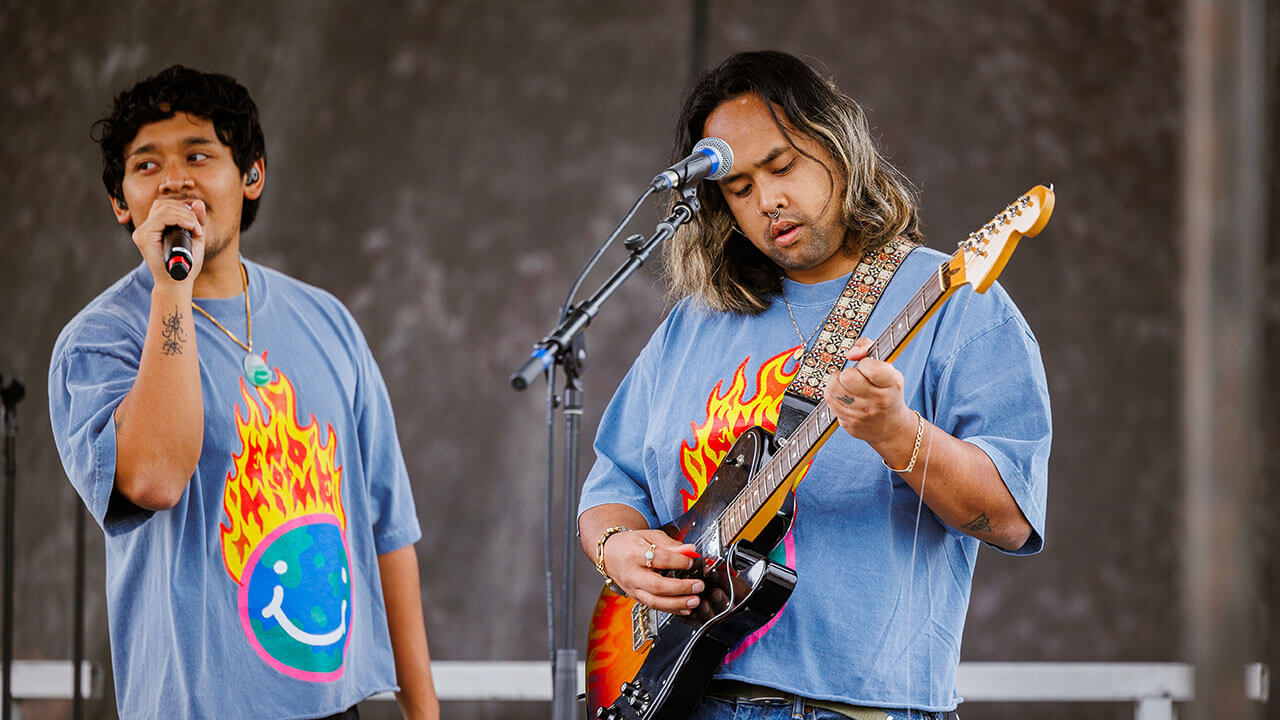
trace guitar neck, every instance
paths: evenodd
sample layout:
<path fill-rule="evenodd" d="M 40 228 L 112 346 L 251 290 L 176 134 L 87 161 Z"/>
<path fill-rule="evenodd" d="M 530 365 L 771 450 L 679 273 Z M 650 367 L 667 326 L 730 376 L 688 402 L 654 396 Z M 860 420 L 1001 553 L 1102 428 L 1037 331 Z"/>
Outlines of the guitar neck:
<path fill-rule="evenodd" d="M 720 546 L 726 547 L 738 539 L 766 502 L 784 487 L 794 483 L 799 470 L 807 463 L 837 428 L 837 421 L 827 403 L 820 403 L 798 426 L 777 452 L 745 485 L 742 491 L 729 505 L 719 519 Z M 948 262 L 944 262 L 871 345 L 867 357 L 890 362 L 897 357 L 931 315 L 939 308 L 954 289 L 948 281 Z"/>

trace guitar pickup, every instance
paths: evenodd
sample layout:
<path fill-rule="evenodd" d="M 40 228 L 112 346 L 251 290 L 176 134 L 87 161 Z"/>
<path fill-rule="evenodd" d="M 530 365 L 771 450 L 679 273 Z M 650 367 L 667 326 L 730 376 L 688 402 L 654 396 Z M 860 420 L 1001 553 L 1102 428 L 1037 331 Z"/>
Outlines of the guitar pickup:
<path fill-rule="evenodd" d="M 657 638 L 659 627 L 661 623 L 661 615 L 666 615 L 638 602 L 632 608 L 632 622 L 633 650 L 638 651 Z"/>

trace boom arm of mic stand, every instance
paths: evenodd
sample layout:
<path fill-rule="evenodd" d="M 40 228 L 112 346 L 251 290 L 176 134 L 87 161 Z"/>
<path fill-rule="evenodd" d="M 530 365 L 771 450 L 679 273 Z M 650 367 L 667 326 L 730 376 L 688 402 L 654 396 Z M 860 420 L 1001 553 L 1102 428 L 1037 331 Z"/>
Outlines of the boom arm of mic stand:
<path fill-rule="evenodd" d="M 572 307 L 556 329 L 536 344 L 530 356 L 509 379 L 515 390 L 524 390 L 554 362 L 559 362 L 571 346 L 573 338 L 586 328 L 604 303 L 635 271 L 645 263 L 658 244 L 672 236 L 678 227 L 691 219 L 694 211 L 687 199 L 675 203 L 671 212 L 656 228 L 653 236 L 634 250 L 614 274 L 585 302 Z"/>

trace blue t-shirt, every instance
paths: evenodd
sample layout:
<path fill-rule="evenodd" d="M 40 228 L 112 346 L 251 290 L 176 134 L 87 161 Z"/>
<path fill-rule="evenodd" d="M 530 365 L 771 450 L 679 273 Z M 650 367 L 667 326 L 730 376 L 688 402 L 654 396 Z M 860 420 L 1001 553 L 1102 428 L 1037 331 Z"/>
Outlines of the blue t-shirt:
<path fill-rule="evenodd" d="M 797 486 L 795 524 L 773 554 L 799 574 L 795 590 L 778 616 L 731 651 L 716 676 L 764 685 L 813 698 L 869 706 L 937 711 L 953 709 L 959 701 L 954 682 L 978 541 L 944 524 L 925 505 L 916 524 L 920 495 L 884 466 L 872 448 L 837 428 Z M 797 370 L 801 341 L 780 296 L 759 316 L 712 312 L 692 299 L 681 300 L 652 336 L 604 413 L 595 444 L 597 459 L 585 483 L 579 511 L 607 503 L 623 503 L 643 513 L 652 528 L 669 522 L 691 506 L 735 438 L 751 424 L 774 428 L 783 391 Z M 1035 338 L 1007 294 L 997 284 L 982 295 L 965 286 L 929 320 L 893 364 L 904 376 L 905 403 L 942 429 L 981 448 L 991 459 L 1034 531 L 1018 554 L 1036 553 L 1042 546 L 1051 426 L 1046 381 Z M 868 321 L 863 336 L 876 338 L 946 258 L 940 253 L 920 247 L 906 257 Z M 783 281 L 797 326 L 807 337 L 822 321 L 847 282 L 847 277 L 812 285 Z M 927 462 L 927 447 L 922 447 L 919 462 Z"/>
<path fill-rule="evenodd" d="M 197 312 L 194 321 L 204 407 L 203 445 L 198 466 L 176 507 L 146 512 L 113 490 L 116 459 L 115 409 L 135 381 L 146 330 L 153 278 L 143 264 L 102 293 L 65 327 L 54 346 L 49 379 L 50 417 L 66 473 L 106 536 L 106 589 L 117 701 L 122 718 L 210 717 L 313 718 L 338 712 L 377 692 L 395 688 L 395 672 L 378 569 L 377 556 L 416 542 L 421 534 L 385 385 L 361 332 L 347 310 L 332 295 L 247 261 L 254 352 L 265 356 L 270 382 L 259 388 L 244 378 L 245 350 Z M 196 299 L 197 304 L 243 341 L 247 337 L 243 294 L 224 299 Z"/>

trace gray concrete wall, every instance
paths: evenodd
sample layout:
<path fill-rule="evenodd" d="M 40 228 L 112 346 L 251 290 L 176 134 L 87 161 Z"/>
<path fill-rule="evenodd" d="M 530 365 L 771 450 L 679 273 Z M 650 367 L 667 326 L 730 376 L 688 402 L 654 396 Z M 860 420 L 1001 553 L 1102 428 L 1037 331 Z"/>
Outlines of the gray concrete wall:
<path fill-rule="evenodd" d="M 390 386 L 425 534 L 418 547 L 433 656 L 443 659 L 544 659 L 543 392 L 512 393 L 505 377 L 550 325 L 570 277 L 668 157 L 673 115 L 690 73 L 693 3 L 682 0 L 617 5 L 586 2 L 119 2 L 98 4 L 5 2 L 0 8 L 0 154 L 0 373 L 21 375 L 29 394 L 20 409 L 16 649 L 19 658 L 67 658 L 71 653 L 72 519 L 80 503 L 62 473 L 50 435 L 44 386 L 49 354 L 59 328 L 100 290 L 137 263 L 136 251 L 110 215 L 88 129 L 119 89 L 175 61 L 236 76 L 255 94 L 267 135 L 270 179 L 257 224 L 243 240 L 245 255 L 336 293 L 360 321 Z M 1029 560 L 982 552 L 964 645 L 966 660 L 1182 660 L 1179 593 L 1179 210 L 1182 10 L 1179 2 L 872 3 L 825 0 L 776 3 L 714 1 L 702 50 L 710 63 L 740 49 L 776 47 L 818 60 L 866 108 L 887 153 L 922 190 L 928 244 L 946 251 L 1022 191 L 1040 181 L 1057 184 L 1057 212 L 1043 235 L 1023 243 L 1002 278 L 1040 338 L 1053 398 L 1055 430 L 1046 550 Z M 588 438 L 611 391 L 664 311 L 659 276 L 646 269 L 623 289 L 591 329 L 586 421 Z M 89 657 L 108 663 L 100 533 L 90 527 Z M 1129 708 L 981 706 L 966 712 L 992 718 L 1131 717 Z M 453 718 L 544 717 L 543 706 L 470 704 L 447 708 Z M 1280 310 L 1275 238 L 1269 245 L 1268 348 L 1274 358 Z M 578 566 L 579 638 L 600 585 L 583 558 Z M 1275 494 L 1265 500 L 1260 548 L 1275 547 Z M 1280 596 L 1279 571 L 1269 561 L 1262 576 L 1270 608 Z M 28 718 L 64 716 L 67 705 L 43 702 L 26 707 Z M 650 233 L 657 212 L 644 210 L 635 231 Z M 91 706 L 91 718 L 114 715 L 111 699 Z M 1264 636 L 1272 663 L 1278 662 L 1273 630 Z M 1267 438 L 1275 445 L 1276 419 L 1267 417 Z"/>

